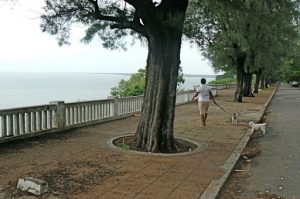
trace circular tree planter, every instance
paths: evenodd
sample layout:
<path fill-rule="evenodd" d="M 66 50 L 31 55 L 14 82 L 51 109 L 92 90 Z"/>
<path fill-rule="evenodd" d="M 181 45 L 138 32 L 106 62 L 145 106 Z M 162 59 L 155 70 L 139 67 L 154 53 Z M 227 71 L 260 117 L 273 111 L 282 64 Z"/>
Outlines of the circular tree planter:
<path fill-rule="evenodd" d="M 150 153 L 156 155 L 157 154 L 162 155 L 160 154 L 171 155 L 181 154 L 192 153 L 198 151 L 201 149 L 207 148 L 207 144 L 205 143 L 200 144 L 196 142 L 189 140 L 181 138 L 175 138 L 175 143 L 177 150 L 176 152 L 166 153 Z M 126 151 L 141 153 L 145 153 L 149 154 L 149 153 L 145 151 L 141 151 L 136 148 L 136 143 L 133 141 L 134 135 L 125 135 L 127 136 L 122 136 L 115 138 L 111 139 L 108 143 L 111 147 Z"/>

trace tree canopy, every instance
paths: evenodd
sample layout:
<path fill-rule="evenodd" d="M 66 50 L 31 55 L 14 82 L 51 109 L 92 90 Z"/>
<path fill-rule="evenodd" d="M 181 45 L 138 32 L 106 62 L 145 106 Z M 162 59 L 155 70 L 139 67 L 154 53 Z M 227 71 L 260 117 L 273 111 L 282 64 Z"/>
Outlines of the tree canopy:
<path fill-rule="evenodd" d="M 214 68 L 217 70 L 229 71 L 233 69 L 237 75 L 237 81 L 236 92 L 234 100 L 241 102 L 243 96 L 247 96 L 251 90 L 251 84 L 252 74 L 255 73 L 259 76 L 262 76 L 258 73 L 263 73 L 263 77 L 272 75 L 282 67 L 287 54 L 292 50 L 299 40 L 299 35 L 295 22 L 299 15 L 298 5 L 297 1 L 276 1 L 262 0 L 263 1 L 252 0 L 220 1 L 212 0 L 213 1 L 191 1 L 187 16 L 186 25 L 186 35 L 191 39 L 204 51 L 204 55 L 212 62 Z"/>

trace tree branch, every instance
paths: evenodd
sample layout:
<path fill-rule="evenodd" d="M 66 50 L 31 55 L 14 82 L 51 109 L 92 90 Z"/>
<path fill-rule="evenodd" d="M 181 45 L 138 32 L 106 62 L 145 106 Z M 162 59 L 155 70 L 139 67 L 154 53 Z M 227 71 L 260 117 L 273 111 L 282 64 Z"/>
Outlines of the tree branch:
<path fill-rule="evenodd" d="M 138 24 L 133 23 L 135 22 L 125 21 L 121 23 L 117 23 L 110 26 L 111 28 L 124 29 L 131 29 L 146 37 L 147 37 L 147 34 L 143 26 L 142 26 Z"/>
<path fill-rule="evenodd" d="M 137 8 L 137 0 L 123 0 L 126 2 L 131 5 L 135 8 Z"/>
<path fill-rule="evenodd" d="M 145 36 L 146 36 L 146 32 L 144 28 L 137 19 L 135 21 L 136 13 L 133 21 L 129 21 L 125 15 L 119 16 L 109 16 L 101 14 L 100 9 L 98 5 L 97 0 L 88 0 L 94 7 L 94 11 L 93 15 L 95 19 L 108 21 L 115 22 L 115 24 L 111 25 L 111 28 L 127 29 L 131 29 Z M 126 2 L 132 5 L 132 6 L 136 6 L 137 4 L 136 0 L 123 0 Z"/>

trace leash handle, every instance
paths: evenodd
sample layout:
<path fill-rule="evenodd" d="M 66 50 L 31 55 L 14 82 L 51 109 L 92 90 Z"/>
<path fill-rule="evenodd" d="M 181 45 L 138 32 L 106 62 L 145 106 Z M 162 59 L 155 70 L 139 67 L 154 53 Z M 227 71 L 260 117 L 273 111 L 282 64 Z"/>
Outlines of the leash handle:
<path fill-rule="evenodd" d="M 231 116 L 232 114 L 228 111 L 222 107 L 214 101 L 215 104 L 225 112 L 229 115 Z"/>

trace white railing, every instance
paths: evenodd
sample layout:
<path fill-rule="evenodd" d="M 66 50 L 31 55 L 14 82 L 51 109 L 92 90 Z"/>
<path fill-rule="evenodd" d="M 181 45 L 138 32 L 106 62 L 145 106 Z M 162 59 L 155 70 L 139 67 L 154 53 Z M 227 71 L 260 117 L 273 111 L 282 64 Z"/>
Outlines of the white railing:
<path fill-rule="evenodd" d="M 40 105 L 42 106 L 27 107 L 12 109 L 8 109 L 0 110 L 0 138 L 12 136 L 17 136 L 26 134 L 30 134 L 41 131 L 46 130 L 53 129 L 57 128 L 56 116 L 57 106 L 55 105 Z"/>
<path fill-rule="evenodd" d="M 211 87 L 214 88 L 218 90 L 225 89 L 233 88 L 237 85 L 235 84 L 219 84 Z"/>
<path fill-rule="evenodd" d="M 116 116 L 117 115 L 122 115 L 129 114 L 141 111 L 142 107 L 143 100 L 143 96 L 136 96 L 132 97 L 127 97 L 117 98 L 116 101 L 117 108 L 116 106 L 117 112 Z"/>
<path fill-rule="evenodd" d="M 215 85 L 211 85 L 210 87 L 214 89 L 219 90 L 231 88 L 233 88 L 237 85 L 235 84 L 217 84 Z M 195 85 L 194 88 L 194 90 L 196 90 L 201 86 L 199 85 Z"/>
<path fill-rule="evenodd" d="M 21 138 L 34 136 L 45 133 L 53 132 L 57 132 L 73 128 L 87 126 L 93 124 L 111 120 L 113 120 L 132 115 L 142 110 L 143 96 L 137 96 L 135 97 L 127 97 L 90 101 L 83 101 L 71 103 L 66 103 L 63 101 L 50 102 L 50 105 L 45 105 L 19 108 L 5 109 L 0 110 L 0 143 Z M 186 91 L 177 93 L 176 100 L 176 105 L 180 105 L 185 103 L 189 103 L 194 95 L 196 91 Z M 216 89 L 213 89 L 213 94 L 216 95 Z"/>
<path fill-rule="evenodd" d="M 114 115 L 114 104 L 115 100 L 114 99 L 111 99 L 107 100 L 103 100 L 89 101 L 72 103 L 64 104 L 65 116 L 65 122 L 64 122 L 66 127 L 71 126 L 75 126 L 75 125 L 87 123 L 113 117 Z"/>

